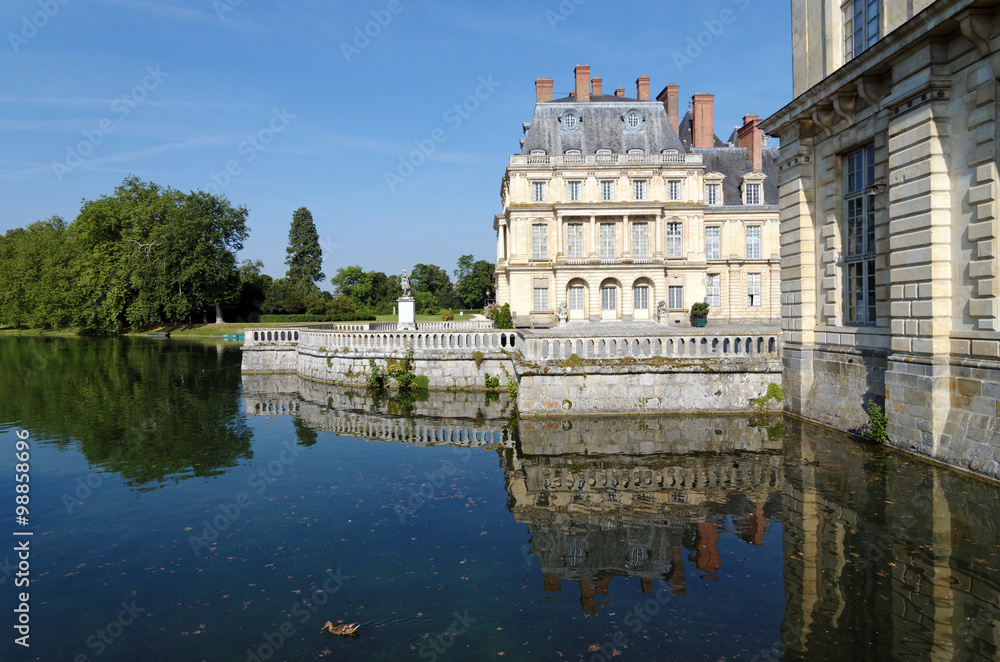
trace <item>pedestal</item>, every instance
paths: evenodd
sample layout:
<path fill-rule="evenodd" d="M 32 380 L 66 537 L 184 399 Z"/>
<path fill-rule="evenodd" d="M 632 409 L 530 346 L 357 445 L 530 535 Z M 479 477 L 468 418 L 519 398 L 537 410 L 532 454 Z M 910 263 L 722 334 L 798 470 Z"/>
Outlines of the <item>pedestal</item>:
<path fill-rule="evenodd" d="M 399 312 L 398 317 L 397 330 L 402 331 L 416 331 L 415 316 L 415 299 L 412 297 L 404 297 L 397 298 Z"/>

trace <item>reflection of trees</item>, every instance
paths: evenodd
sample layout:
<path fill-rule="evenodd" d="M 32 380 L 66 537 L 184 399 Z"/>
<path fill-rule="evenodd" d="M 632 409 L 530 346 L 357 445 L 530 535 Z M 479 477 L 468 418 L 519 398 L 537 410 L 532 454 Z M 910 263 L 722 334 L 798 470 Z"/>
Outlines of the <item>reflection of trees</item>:
<path fill-rule="evenodd" d="M 216 475 L 250 455 L 251 432 L 240 411 L 239 351 L 236 347 L 217 350 L 215 345 L 181 341 L 162 342 L 128 338 L 36 338 L 10 337 L 0 341 L 0 399 L 5 409 L 4 421 L 14 421 L 59 445 L 77 444 L 91 466 L 121 474 L 132 487 L 141 490 L 152 489 L 167 480 Z"/>

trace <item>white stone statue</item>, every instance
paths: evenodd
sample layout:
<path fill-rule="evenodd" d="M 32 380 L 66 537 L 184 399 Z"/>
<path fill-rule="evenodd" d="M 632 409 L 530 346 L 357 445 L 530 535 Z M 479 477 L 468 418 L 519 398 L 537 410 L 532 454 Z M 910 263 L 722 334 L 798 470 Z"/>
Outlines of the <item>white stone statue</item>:
<path fill-rule="evenodd" d="M 402 273 L 401 279 L 400 281 L 402 289 L 402 295 L 405 297 L 411 297 L 410 286 L 410 282 L 405 269 Z"/>
<path fill-rule="evenodd" d="M 558 318 L 560 323 L 563 324 L 567 322 L 568 316 L 568 308 L 566 302 L 561 302 L 558 307 Z"/>
<path fill-rule="evenodd" d="M 663 323 L 667 322 L 667 306 L 665 300 L 660 300 L 657 305 L 657 310 L 656 314 L 658 322 Z"/>

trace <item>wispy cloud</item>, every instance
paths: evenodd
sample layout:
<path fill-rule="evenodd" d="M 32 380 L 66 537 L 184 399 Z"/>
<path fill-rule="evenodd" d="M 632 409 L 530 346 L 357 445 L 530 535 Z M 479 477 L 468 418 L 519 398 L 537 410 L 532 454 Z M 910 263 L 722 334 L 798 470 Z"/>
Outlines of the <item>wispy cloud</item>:
<path fill-rule="evenodd" d="M 171 5 L 141 0 L 98 0 L 106 4 L 111 4 L 171 19 L 243 31 L 258 32 L 264 31 L 253 24 L 228 13 L 221 18 L 217 13 L 213 13 Z M 208 6 L 212 5 L 206 2 Z"/>

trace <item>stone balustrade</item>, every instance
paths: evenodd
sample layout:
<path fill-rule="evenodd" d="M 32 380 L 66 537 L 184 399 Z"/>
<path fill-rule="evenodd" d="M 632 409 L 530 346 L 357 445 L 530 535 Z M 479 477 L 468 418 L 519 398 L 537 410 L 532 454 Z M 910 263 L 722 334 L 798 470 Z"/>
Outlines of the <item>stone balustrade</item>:
<path fill-rule="evenodd" d="M 244 343 L 243 347 L 251 347 L 264 345 L 294 347 L 298 344 L 301 329 L 289 327 L 279 327 L 275 328 L 263 328 L 245 329 L 244 336 Z"/>
<path fill-rule="evenodd" d="M 605 164 L 616 164 L 621 165 L 638 164 L 659 165 L 666 164 L 699 165 L 703 163 L 703 155 L 699 154 L 599 154 L 571 155 L 511 155 L 509 161 L 510 166 L 534 165 L 555 166 Z"/>
<path fill-rule="evenodd" d="M 625 336 L 576 336 L 571 338 L 532 336 L 522 339 L 520 350 L 525 360 L 536 362 L 553 360 L 563 361 L 574 355 L 585 360 L 633 358 L 638 359 L 649 359 L 657 357 L 674 358 L 735 358 L 780 359 L 781 335 L 779 331 L 763 333 L 673 332 L 669 334 Z"/>
<path fill-rule="evenodd" d="M 411 346 L 415 353 L 425 350 L 447 350 L 451 352 L 460 352 L 464 350 L 470 354 L 475 351 L 487 352 L 514 349 L 520 341 L 519 335 L 512 331 L 489 330 L 461 332 L 453 331 L 374 331 L 348 332 L 301 330 L 299 347 L 304 349 L 388 351 L 402 351 Z"/>

